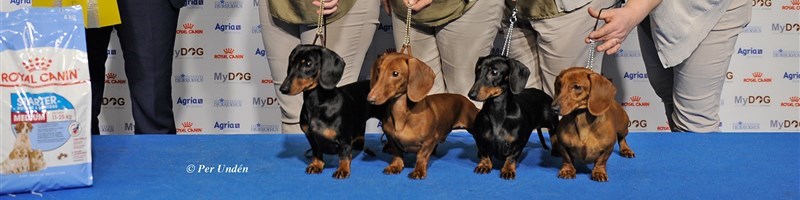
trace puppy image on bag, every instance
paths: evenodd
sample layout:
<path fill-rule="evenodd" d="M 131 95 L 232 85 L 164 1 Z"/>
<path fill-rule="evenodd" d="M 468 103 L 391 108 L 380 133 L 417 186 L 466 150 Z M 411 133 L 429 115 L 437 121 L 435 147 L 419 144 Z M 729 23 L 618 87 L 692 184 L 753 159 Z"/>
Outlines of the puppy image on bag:
<path fill-rule="evenodd" d="M 576 161 L 587 163 L 594 163 L 591 176 L 592 180 L 603 182 L 608 181 L 608 176 L 606 170 L 606 164 L 614 148 L 614 144 L 618 141 L 621 155 L 627 158 L 634 158 L 635 154 L 628 145 L 625 138 L 628 133 L 629 118 L 626 112 L 614 98 L 617 90 L 610 81 L 601 75 L 583 67 L 574 67 L 562 71 L 557 77 L 555 82 L 556 96 L 553 106 L 560 110 L 560 115 L 564 117 L 559 121 L 558 132 L 551 140 L 555 149 L 559 151 L 562 156 L 563 164 L 558 174 L 558 178 L 571 179 L 576 177 L 576 171 L 572 163 Z"/>
<path fill-rule="evenodd" d="M 12 150 L 7 159 L 0 164 L 0 173 L 7 174 L 15 174 L 38 171 L 44 169 L 46 166 L 43 156 L 42 150 L 33 150 L 30 141 L 30 133 L 33 128 L 33 124 L 29 122 L 20 122 L 15 124 L 14 129 L 17 133 L 17 137 Z"/>
<path fill-rule="evenodd" d="M 505 161 L 500 176 L 504 179 L 514 179 L 516 175 L 516 165 L 528 141 L 532 131 L 536 129 L 541 144 L 544 149 L 549 149 L 543 137 L 541 128 L 548 128 L 551 138 L 555 134 L 558 121 L 558 115 L 552 108 L 553 99 L 541 90 L 533 88 L 524 89 L 530 73 L 529 69 L 523 64 L 516 60 L 501 56 L 490 55 L 479 59 L 475 71 L 476 76 L 475 82 L 468 95 L 470 99 L 484 102 L 483 106 L 476 118 L 471 132 L 476 142 L 480 161 L 474 172 L 480 174 L 488 174 L 492 168 L 491 156 Z"/>
<path fill-rule="evenodd" d="M 324 168 L 323 153 L 330 154 L 339 154 L 339 166 L 332 176 L 337 179 L 349 178 L 352 149 L 363 150 L 368 154 L 375 154 L 364 148 L 365 139 L 366 121 L 371 117 L 376 117 L 386 108 L 377 108 L 367 103 L 366 99 L 369 92 L 369 81 L 362 81 L 336 87 L 343 74 L 345 64 L 341 57 L 334 52 L 318 45 L 299 45 L 290 54 L 287 76 L 279 90 L 284 94 L 291 95 L 296 95 L 302 92 L 304 100 L 300 116 L 300 125 L 308 140 L 313 154 L 312 161 L 306 168 L 306 174 L 320 174 Z"/>
<path fill-rule="evenodd" d="M 404 167 L 403 156 L 405 152 L 417 153 L 416 165 L 414 171 L 409 174 L 409 178 L 416 179 L 424 179 L 427 175 L 427 169 L 430 156 L 435 150 L 438 144 L 445 141 L 448 134 L 455 128 L 464 128 L 469 130 L 478 111 L 474 104 L 465 97 L 457 94 L 434 94 L 426 97 L 433 85 L 435 75 L 432 69 L 423 62 L 406 54 L 394 52 L 381 55 L 371 69 L 371 90 L 367 100 L 373 105 L 388 105 L 386 116 L 381 119 L 383 131 L 387 136 L 391 151 L 394 155 L 390 165 L 384 169 L 384 174 L 399 174 Z"/>

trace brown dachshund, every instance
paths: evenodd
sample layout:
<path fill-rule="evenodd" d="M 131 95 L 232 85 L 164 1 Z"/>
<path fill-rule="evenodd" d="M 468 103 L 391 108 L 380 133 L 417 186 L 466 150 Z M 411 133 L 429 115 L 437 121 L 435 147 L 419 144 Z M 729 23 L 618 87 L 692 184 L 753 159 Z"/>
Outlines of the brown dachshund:
<path fill-rule="evenodd" d="M 371 103 L 377 105 L 387 104 L 388 110 L 387 115 L 381 119 L 383 130 L 386 134 L 394 156 L 389 166 L 384 169 L 384 174 L 399 174 L 404 166 L 403 158 L 404 152 L 418 153 L 415 169 L 408 176 L 413 179 L 424 179 L 427 174 L 427 167 L 430 156 L 438 144 L 444 141 L 453 128 L 470 128 L 476 115 L 480 111 L 466 97 L 456 94 L 437 94 L 426 96 L 433 86 L 434 72 L 423 62 L 406 54 L 396 53 L 385 53 L 377 60 L 371 71 L 371 89 L 367 100 Z"/>
<path fill-rule="evenodd" d="M 617 90 L 608 79 L 588 69 L 581 67 L 573 67 L 563 71 L 557 76 L 555 84 L 556 91 L 555 95 L 554 108 L 560 111 L 561 119 L 558 126 L 558 133 L 551 140 L 553 146 L 563 157 L 563 164 L 558 174 L 558 178 L 571 179 L 576 177 L 576 171 L 573 165 L 573 159 L 587 163 L 595 163 L 592 172 L 591 179 L 597 181 L 604 182 L 608 180 L 606 169 L 606 163 L 613 150 L 615 142 L 619 141 L 621 155 L 632 159 L 635 155 L 628 145 L 625 139 L 628 133 L 628 127 L 629 117 L 617 101 L 613 100 Z"/>

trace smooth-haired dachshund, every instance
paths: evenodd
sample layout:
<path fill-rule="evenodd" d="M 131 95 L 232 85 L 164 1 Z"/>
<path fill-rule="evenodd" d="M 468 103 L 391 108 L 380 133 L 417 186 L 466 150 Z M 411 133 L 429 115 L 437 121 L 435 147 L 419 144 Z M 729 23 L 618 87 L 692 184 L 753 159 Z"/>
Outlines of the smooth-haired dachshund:
<path fill-rule="evenodd" d="M 339 154 L 339 167 L 333 174 L 334 178 L 341 179 L 349 177 L 353 149 L 363 150 L 366 122 L 370 117 L 374 117 L 382 111 L 369 104 L 366 100 L 370 88 L 369 81 L 361 81 L 342 86 L 336 87 L 343 74 L 345 64 L 341 57 L 334 52 L 318 45 L 299 45 L 290 53 L 288 73 L 283 85 L 279 89 L 281 93 L 289 95 L 296 95 L 303 92 L 303 104 L 300 117 L 300 125 L 311 147 L 312 153 L 312 162 L 306 167 L 306 173 L 313 174 L 320 174 L 324 168 L 323 154 Z"/>
<path fill-rule="evenodd" d="M 394 155 L 390 165 L 384 169 L 384 174 L 399 174 L 404 167 L 403 156 L 405 152 L 417 153 L 416 168 L 408 176 L 413 179 L 422 179 L 426 177 L 429 158 L 438 144 L 444 141 L 453 128 L 465 128 L 469 130 L 478 111 L 474 104 L 465 97 L 457 94 L 437 94 L 426 96 L 432 87 L 435 75 L 428 65 L 421 61 L 406 54 L 393 52 L 382 54 L 371 69 L 371 90 L 368 97 L 369 102 L 376 105 L 386 104 L 388 108 L 385 117 L 381 118 L 383 130 L 387 137 Z"/>
<path fill-rule="evenodd" d="M 621 155 L 628 158 L 634 158 L 635 154 L 628 145 L 625 138 L 628 133 L 629 118 L 626 112 L 614 98 L 617 90 L 610 81 L 601 75 L 589 69 L 581 67 L 574 67 L 562 71 L 557 77 L 555 82 L 556 96 L 553 106 L 557 108 L 563 116 L 559 123 L 557 136 L 551 139 L 554 147 L 563 157 L 563 164 L 558 174 L 558 178 L 571 179 L 576 177 L 576 171 L 572 162 L 576 160 L 585 163 L 594 163 L 591 176 L 592 180 L 603 182 L 608 180 L 606 169 L 607 162 L 614 148 L 614 144 L 618 141 Z"/>
<path fill-rule="evenodd" d="M 548 128 L 550 135 L 554 135 L 558 121 L 558 114 L 552 108 L 553 99 L 543 91 L 533 88 L 524 89 L 530 73 L 528 68 L 517 60 L 502 56 L 492 55 L 479 58 L 475 71 L 475 82 L 468 95 L 470 99 L 477 101 L 485 101 L 475 120 L 472 133 L 477 145 L 480 161 L 474 172 L 480 174 L 488 174 L 492 168 L 491 155 L 500 160 L 506 160 L 500 175 L 502 179 L 514 179 L 516 175 L 516 166 L 523 149 L 526 145 L 533 130 L 537 130 L 540 142 L 544 149 L 549 149 L 542 134 L 541 128 Z"/>

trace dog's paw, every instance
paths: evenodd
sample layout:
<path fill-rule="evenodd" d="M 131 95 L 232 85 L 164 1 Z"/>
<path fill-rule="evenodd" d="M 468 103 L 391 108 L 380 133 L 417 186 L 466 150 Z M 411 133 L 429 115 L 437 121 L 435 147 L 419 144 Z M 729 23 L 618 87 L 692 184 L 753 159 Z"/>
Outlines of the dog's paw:
<path fill-rule="evenodd" d="M 426 172 L 421 170 L 413 170 L 408 176 L 409 178 L 418 180 L 423 179 L 426 177 Z"/>
<path fill-rule="evenodd" d="M 576 177 L 576 173 L 574 169 L 561 169 L 558 174 L 558 177 L 564 179 L 573 179 Z"/>
<path fill-rule="evenodd" d="M 350 176 L 350 172 L 349 170 L 337 169 L 333 174 L 333 178 L 338 179 L 345 179 L 349 177 Z"/>
<path fill-rule="evenodd" d="M 632 150 L 628 149 L 623 149 L 625 150 L 621 150 L 621 152 L 620 152 L 623 157 L 629 158 L 633 158 L 635 157 L 635 153 Z"/>
<path fill-rule="evenodd" d="M 393 174 L 400 174 L 402 170 L 402 167 L 395 166 L 391 166 L 391 165 L 384 169 L 383 173 L 388 175 Z"/>
<path fill-rule="evenodd" d="M 608 177 L 606 172 L 592 172 L 592 176 L 591 179 L 595 181 L 602 182 L 606 182 L 608 181 Z"/>
<path fill-rule="evenodd" d="M 491 172 L 491 167 L 489 166 L 483 165 L 479 165 L 474 169 L 474 173 L 479 174 L 487 174 Z"/>
<path fill-rule="evenodd" d="M 306 173 L 309 174 L 318 174 L 322 173 L 323 170 L 323 166 L 312 163 L 306 169 Z"/>
<path fill-rule="evenodd" d="M 507 180 L 511 180 L 515 179 L 516 175 L 516 174 L 515 170 L 502 170 L 501 173 L 500 177 Z"/>

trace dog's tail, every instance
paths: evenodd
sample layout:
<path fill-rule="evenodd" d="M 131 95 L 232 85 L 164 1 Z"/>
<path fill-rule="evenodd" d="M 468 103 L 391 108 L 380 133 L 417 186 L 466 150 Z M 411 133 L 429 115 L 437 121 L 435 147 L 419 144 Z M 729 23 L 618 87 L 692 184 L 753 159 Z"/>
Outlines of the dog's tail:
<path fill-rule="evenodd" d="M 541 143 L 543 148 L 546 150 L 550 150 L 549 146 L 546 143 L 542 133 L 541 127 L 536 128 L 540 142 Z"/>

